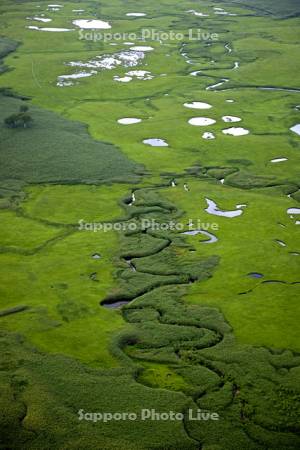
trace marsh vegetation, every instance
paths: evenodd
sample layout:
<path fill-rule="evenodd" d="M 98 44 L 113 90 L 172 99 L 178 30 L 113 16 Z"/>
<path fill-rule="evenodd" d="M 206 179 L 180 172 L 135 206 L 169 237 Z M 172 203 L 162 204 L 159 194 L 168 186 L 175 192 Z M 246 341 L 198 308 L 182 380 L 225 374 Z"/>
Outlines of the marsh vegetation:
<path fill-rule="evenodd" d="M 0 71 L 0 256 L 1 272 L 0 341 L 2 360 L 0 425 L 4 449 L 113 449 L 294 450 L 299 449 L 300 351 L 299 329 L 300 263 L 299 99 L 299 6 L 296 0 L 279 1 L 263 0 L 218 2 L 204 1 L 200 6 L 188 0 L 139 1 L 64 1 L 57 5 L 44 2 L 3 0 L 1 4 Z M 77 411 L 82 408 L 86 411 L 139 412 L 143 408 L 183 413 L 183 421 L 113 421 L 104 424 L 78 420 Z M 142 38 L 142 28 L 172 31 L 184 35 L 182 40 Z M 221 421 L 190 421 L 188 411 L 200 409 L 219 413 Z M 190 40 L 188 30 L 203 29 L 207 35 L 218 34 L 218 40 Z M 95 39 L 96 32 L 126 34 L 126 39 Z M 200 218 L 203 224 L 216 222 L 217 230 L 196 225 Z M 183 225 L 178 231 L 164 226 L 170 222 Z M 80 230 L 82 222 L 91 226 Z M 112 225 L 104 233 L 103 224 Z"/>

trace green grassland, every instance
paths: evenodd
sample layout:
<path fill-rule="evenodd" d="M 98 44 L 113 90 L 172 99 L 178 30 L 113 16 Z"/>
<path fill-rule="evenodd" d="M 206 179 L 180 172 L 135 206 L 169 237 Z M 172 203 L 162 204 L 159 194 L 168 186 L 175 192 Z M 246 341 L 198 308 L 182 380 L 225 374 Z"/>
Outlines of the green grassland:
<path fill-rule="evenodd" d="M 57 185 L 51 186 L 47 185 L 31 186 L 26 189 L 26 200 L 21 204 L 21 209 L 24 214 L 41 220 L 63 224 L 74 224 L 78 225 L 78 221 L 82 219 L 86 222 L 110 222 L 125 214 L 120 204 L 121 198 L 128 194 L 128 185 L 116 184 L 98 186 L 97 185 Z M 114 200 L 111 204 L 111 200 Z"/>
<path fill-rule="evenodd" d="M 202 223 L 218 222 L 219 227 L 218 231 L 209 230 L 219 238 L 218 242 L 205 245 L 199 236 L 188 236 L 188 242 L 203 255 L 219 254 L 220 258 L 219 266 L 213 277 L 191 288 L 187 297 L 188 301 L 214 306 L 222 309 L 229 322 L 236 331 L 236 335 L 242 342 L 262 344 L 269 346 L 285 342 L 284 347 L 300 350 L 297 329 L 297 315 L 300 284 L 291 284 L 299 281 L 299 263 L 296 256 L 290 254 L 300 247 L 299 236 L 294 234 L 295 225 L 286 213 L 287 209 L 296 203 L 292 199 L 278 197 L 278 192 L 273 188 L 257 190 L 253 188 L 250 193 L 211 182 L 189 180 L 190 192 L 185 192 L 179 188 L 169 188 L 166 192 L 168 199 L 174 200 L 179 207 L 185 209 L 184 224 L 191 218 L 196 221 L 199 216 Z M 237 218 L 215 217 L 203 211 L 206 206 L 205 198 L 212 198 L 222 209 L 233 210 L 237 204 L 247 204 L 243 214 Z M 265 275 L 262 280 L 253 279 L 246 274 L 257 272 Z M 278 280 L 288 283 L 261 284 L 261 281 Z M 275 239 L 284 241 L 288 246 L 282 248 Z M 266 260 L 266 254 L 271 256 Z"/>
<path fill-rule="evenodd" d="M 53 182 L 68 183 L 77 183 L 83 180 L 95 182 L 125 179 L 131 175 L 134 181 L 134 164 L 126 159 L 114 146 L 92 140 L 83 126 L 77 123 L 69 122 L 62 119 L 51 113 L 37 109 L 33 107 L 31 113 L 34 118 L 34 124 L 27 134 L 24 129 L 15 130 L 6 128 L 3 123 L 4 118 L 17 111 L 23 102 L 4 95 L 1 99 L 1 140 L 2 144 L 1 159 L 1 175 L 2 186 L 6 187 L 5 181 L 9 173 L 9 178 L 27 183 Z"/>
<path fill-rule="evenodd" d="M 238 0 L 211 2 L 162 0 L 159 4 L 143 1 L 63 1 L 58 11 L 49 10 L 47 1 L 3 1 L 0 6 L 0 252 L 1 390 L 1 449 L 113 449 L 294 450 L 299 448 L 299 369 L 300 365 L 299 314 L 300 283 L 299 268 L 300 240 L 296 214 L 292 219 L 286 209 L 299 206 L 299 137 L 289 129 L 299 122 L 299 7 L 296 1 Z M 184 40 L 134 40 L 134 44 L 153 46 L 137 67 L 103 70 L 68 87 L 58 87 L 56 77 L 81 71 L 67 63 L 88 60 L 130 49 L 122 42 L 80 40 L 73 19 L 96 18 L 112 23 L 112 33 L 141 33 L 143 28 L 184 33 Z M 184 413 L 182 421 L 112 421 L 108 423 L 78 420 L 78 410 L 89 412 L 139 412 L 144 408 Z M 177 230 L 150 230 L 143 224 L 146 219 L 184 224 L 182 231 L 187 231 L 189 220 L 218 225 L 212 232 L 218 241 L 207 244 L 205 235 L 184 236 Z M 28 128 L 9 129 L 3 123 L 5 118 L 27 104 L 34 123 Z M 213 199 L 222 210 L 231 211 L 242 205 L 243 214 L 232 219 L 206 213 L 206 198 Z M 150 70 L 154 78 L 123 83 L 112 80 L 133 69 Z M 220 421 L 189 421 L 188 409 L 205 409 L 220 414 Z M 105 232 L 79 229 L 80 219 L 86 223 L 120 223 L 126 228 Z M 215 42 L 189 41 L 188 28 L 218 34 Z M 217 122 L 209 127 L 190 126 L 188 120 L 197 116 L 213 118 Z M 239 137 L 223 135 L 222 130 L 232 126 L 245 127 L 251 134 Z M 69 32 L 43 32 L 26 28 L 31 25 L 74 29 Z M 165 138 L 169 147 L 150 147 L 142 143 L 146 138 Z M 187 109 L 184 102 L 203 101 L 213 106 L 207 110 Z M 128 126 L 116 122 L 123 117 L 139 117 L 143 122 Z M 222 115 L 239 116 L 243 121 L 233 124 L 222 122 Z M 29 19 L 42 14 L 53 21 L 46 24 Z M 202 140 L 203 131 L 214 132 L 216 140 Z M 213 7 L 223 8 L 232 15 L 215 15 Z M 146 17 L 127 17 L 132 12 L 146 12 Z M 283 163 L 271 163 L 272 158 L 288 158 Z M 189 9 L 205 13 L 208 17 L 195 16 Z M 213 89 L 206 88 L 225 79 L 229 80 Z M 127 302 L 122 308 L 112 308 L 115 302 Z M 261 273 L 263 278 L 252 278 L 250 273 Z"/>

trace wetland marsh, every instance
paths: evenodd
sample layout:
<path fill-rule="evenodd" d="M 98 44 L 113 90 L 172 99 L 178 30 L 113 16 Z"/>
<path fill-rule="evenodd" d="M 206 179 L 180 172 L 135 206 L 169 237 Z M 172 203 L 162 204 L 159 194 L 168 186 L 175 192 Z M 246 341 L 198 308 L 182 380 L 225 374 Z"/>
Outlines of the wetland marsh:
<path fill-rule="evenodd" d="M 300 118 L 299 5 L 297 0 L 195 1 L 162 0 L 159 4 L 143 0 L 65 0 L 58 4 L 29 0 L 2 0 L 0 7 L 0 257 L 1 435 L 1 449 L 136 450 L 297 450 L 300 446 L 300 339 L 299 335 L 300 265 L 299 205 L 300 199 Z M 79 413 L 132 413 L 136 420 L 79 420 Z M 142 420 L 140 413 L 144 408 L 179 414 L 180 420 Z M 199 410 L 217 414 L 220 420 L 189 420 Z"/>

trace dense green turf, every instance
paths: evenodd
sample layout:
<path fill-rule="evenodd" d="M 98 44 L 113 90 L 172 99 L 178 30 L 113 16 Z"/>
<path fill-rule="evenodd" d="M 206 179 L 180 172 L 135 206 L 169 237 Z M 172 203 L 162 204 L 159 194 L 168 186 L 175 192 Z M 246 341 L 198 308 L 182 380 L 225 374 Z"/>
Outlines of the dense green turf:
<path fill-rule="evenodd" d="M 0 307 L 2 363 L 1 369 L 1 449 L 114 449 L 293 450 L 299 448 L 299 312 L 299 262 L 300 244 L 296 221 L 286 213 L 288 208 L 299 207 L 299 136 L 288 129 L 299 121 L 299 14 L 297 1 L 241 0 L 205 2 L 162 0 L 159 4 L 143 0 L 65 1 L 59 11 L 49 11 L 47 1 L 5 0 L 1 3 L 0 44 L 1 73 L 0 150 Z M 143 27 L 185 33 L 184 41 L 124 39 L 154 48 L 135 69 L 150 70 L 154 78 L 123 83 L 112 80 L 132 69 L 120 67 L 77 80 L 72 87 L 57 87 L 57 77 L 82 70 L 66 64 L 130 49 L 123 42 L 81 41 L 77 29 L 70 32 L 42 32 L 27 29 L 28 25 L 71 28 L 75 18 L 97 18 L 111 22 L 113 32 L 140 33 Z M 115 421 L 105 424 L 77 420 L 80 408 L 92 412 L 140 411 L 143 407 L 184 412 L 183 421 Z M 141 222 L 147 218 L 163 223 L 173 220 L 188 230 L 188 221 L 216 224 L 217 243 L 207 243 L 205 235 L 182 236 L 179 231 L 151 231 Z M 28 105 L 34 121 L 29 129 L 7 129 L 2 120 L 23 105 Z M 232 210 L 244 203 L 243 215 L 231 219 L 207 214 L 205 197 L 215 201 L 221 210 Z M 121 223 L 128 231 L 79 231 L 79 221 Z M 202 408 L 220 414 L 220 421 L 199 422 L 188 420 L 187 408 Z M 188 40 L 187 29 L 191 28 L 219 34 L 213 44 Z M 192 127 L 187 120 L 198 115 L 215 119 L 217 123 L 208 127 Z M 240 137 L 225 136 L 221 130 L 232 126 L 245 127 L 251 134 Z M 145 138 L 164 138 L 170 147 L 153 148 L 142 143 Z M 209 102 L 211 110 L 186 109 L 182 104 L 194 101 Z M 123 117 L 139 117 L 143 122 L 127 127 L 116 122 Z M 243 121 L 232 124 L 221 121 L 224 114 L 240 117 Z M 53 21 L 47 24 L 29 19 L 41 14 Z M 203 131 L 215 132 L 216 140 L 202 140 Z M 111 308 L 115 302 L 128 302 L 121 310 Z M 130 12 L 148 13 L 140 18 L 125 16 Z M 214 89 L 205 89 L 225 78 L 229 80 Z M 219 7 L 234 15 L 214 14 Z M 285 157 L 288 161 L 272 164 L 272 159 Z M 208 17 L 195 16 L 190 10 L 206 13 Z M 262 279 L 248 276 L 254 272 L 262 273 Z M 83 15 L 73 9 L 85 9 Z"/>

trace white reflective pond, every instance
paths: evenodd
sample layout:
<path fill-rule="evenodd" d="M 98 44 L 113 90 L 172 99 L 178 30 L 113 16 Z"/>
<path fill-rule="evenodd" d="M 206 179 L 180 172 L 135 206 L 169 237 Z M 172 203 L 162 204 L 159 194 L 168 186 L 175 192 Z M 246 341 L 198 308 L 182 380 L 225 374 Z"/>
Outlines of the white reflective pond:
<path fill-rule="evenodd" d="M 241 136 L 246 135 L 250 133 L 249 130 L 239 127 L 233 127 L 231 128 L 222 130 L 223 134 L 227 135 L 236 136 Z"/>
<path fill-rule="evenodd" d="M 110 29 L 111 27 L 111 25 L 107 22 L 101 20 L 95 19 L 77 19 L 73 21 L 73 24 L 83 29 Z"/>
<path fill-rule="evenodd" d="M 208 126 L 216 123 L 216 120 L 210 118 L 202 117 L 194 117 L 196 118 L 192 118 L 187 122 L 191 125 L 196 126 Z"/>
<path fill-rule="evenodd" d="M 143 143 L 154 147 L 167 147 L 168 145 L 168 144 L 165 140 L 157 138 L 149 138 L 151 139 L 147 139 L 143 140 Z"/>
<path fill-rule="evenodd" d="M 212 105 L 208 104 L 209 103 L 195 101 L 194 102 L 188 103 L 184 103 L 184 105 L 186 108 L 197 109 L 208 109 L 212 108 Z"/>
<path fill-rule="evenodd" d="M 230 211 L 228 211 L 220 210 L 216 203 L 213 201 L 207 198 L 204 200 L 206 200 L 208 207 L 204 210 L 210 214 L 220 216 L 231 218 L 233 218 L 241 215 L 242 213 L 243 215 L 243 211 L 242 209 L 238 209 Z M 237 205 L 240 206 L 242 205 Z"/>
<path fill-rule="evenodd" d="M 122 118 L 117 120 L 118 123 L 123 125 L 127 125 L 139 123 L 143 120 L 136 118 Z"/>

